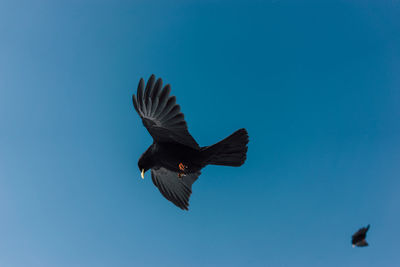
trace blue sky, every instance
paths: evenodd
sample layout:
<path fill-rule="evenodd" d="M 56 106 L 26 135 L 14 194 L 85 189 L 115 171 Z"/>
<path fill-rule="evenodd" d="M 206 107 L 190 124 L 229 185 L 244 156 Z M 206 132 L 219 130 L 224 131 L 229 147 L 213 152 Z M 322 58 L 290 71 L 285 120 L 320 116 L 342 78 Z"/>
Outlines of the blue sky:
<path fill-rule="evenodd" d="M 301 266 L 399 266 L 400 185 L 400 108 L 400 1 L 288 1 L 20 1 L 2 0 L 0 7 L 0 266 L 14 267 L 25 266 Z M 201 145 L 211 145 L 239 128 L 247 128 L 250 138 L 247 163 L 239 168 L 209 166 L 194 185 L 189 213 L 182 211 L 163 198 L 147 173 L 144 182 L 137 168 L 137 160 L 151 142 L 151 138 L 142 125 L 132 106 L 131 99 L 140 77 L 148 78 L 152 73 L 170 83 L 188 122 L 189 130 Z M 351 234 L 365 224 L 371 224 L 368 240 L 371 247 L 352 250 L 350 243 Z"/>

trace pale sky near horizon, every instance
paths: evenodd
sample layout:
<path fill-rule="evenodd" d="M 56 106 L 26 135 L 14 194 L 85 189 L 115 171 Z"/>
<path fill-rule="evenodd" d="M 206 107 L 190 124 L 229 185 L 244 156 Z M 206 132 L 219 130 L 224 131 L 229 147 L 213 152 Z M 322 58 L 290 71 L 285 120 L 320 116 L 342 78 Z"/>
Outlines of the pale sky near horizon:
<path fill-rule="evenodd" d="M 400 1 L 288 1 L 22 1 L 0 0 L 0 267 L 148 266 L 400 266 L 398 239 L 400 235 L 400 163 Z M 188 213 L 180 210 L 162 196 L 152 182 L 148 172 L 142 181 L 136 162 L 152 141 L 133 108 L 131 98 L 141 77 L 147 79 L 153 73 L 170 84 L 188 123 L 189 130 L 201 146 L 215 143 L 240 128 L 246 128 L 250 136 L 247 162 L 240 168 L 208 166 L 194 185 Z M 352 248 L 350 242 L 352 233 L 369 223 L 368 248 Z"/>

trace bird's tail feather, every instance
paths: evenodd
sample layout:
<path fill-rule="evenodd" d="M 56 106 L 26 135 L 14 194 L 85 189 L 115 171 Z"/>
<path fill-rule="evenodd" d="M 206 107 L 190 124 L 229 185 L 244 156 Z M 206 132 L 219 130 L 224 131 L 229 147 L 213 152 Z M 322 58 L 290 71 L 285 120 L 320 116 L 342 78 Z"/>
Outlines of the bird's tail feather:
<path fill-rule="evenodd" d="M 218 165 L 229 166 L 241 166 L 245 162 L 246 158 L 246 154 L 248 149 L 247 145 L 249 141 L 248 132 L 244 129 L 240 129 L 235 132 L 221 141 L 211 146 L 205 147 L 202 148 L 202 152 L 206 160 L 206 164 Z"/>

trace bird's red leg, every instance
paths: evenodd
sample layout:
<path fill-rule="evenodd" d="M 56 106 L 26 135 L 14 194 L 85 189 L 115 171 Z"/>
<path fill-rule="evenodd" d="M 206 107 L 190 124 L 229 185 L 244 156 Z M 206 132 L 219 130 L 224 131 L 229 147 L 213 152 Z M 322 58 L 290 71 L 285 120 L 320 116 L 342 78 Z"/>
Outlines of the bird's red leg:
<path fill-rule="evenodd" d="M 178 168 L 179 166 L 179 170 L 183 171 L 180 173 L 178 173 L 178 178 L 181 178 L 186 175 L 185 174 L 184 172 L 187 168 L 187 166 L 182 163 L 179 163 Z"/>
<path fill-rule="evenodd" d="M 178 166 L 181 171 L 185 171 L 183 170 L 187 169 L 187 166 L 182 163 L 178 163 L 180 164 Z"/>

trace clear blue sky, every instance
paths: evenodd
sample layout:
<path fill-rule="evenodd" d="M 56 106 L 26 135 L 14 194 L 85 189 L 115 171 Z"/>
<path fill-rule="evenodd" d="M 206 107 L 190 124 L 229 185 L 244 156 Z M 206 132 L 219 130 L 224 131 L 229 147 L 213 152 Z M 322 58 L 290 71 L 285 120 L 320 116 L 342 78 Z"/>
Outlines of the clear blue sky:
<path fill-rule="evenodd" d="M 0 8 L 0 267 L 150 266 L 399 266 L 400 184 L 400 5 L 399 1 L 301 1 L 167 1 L 80 1 L 15 1 L 1 0 Z M 131 98 L 140 77 L 147 78 L 153 73 L 170 83 L 188 122 L 189 130 L 201 145 L 211 145 L 241 127 L 248 128 L 250 139 L 247 163 L 239 168 L 208 166 L 194 185 L 189 212 L 182 211 L 163 198 L 151 181 L 148 172 L 143 182 L 137 167 L 137 159 L 152 141 L 132 107 Z M 364 249 L 351 249 L 350 238 L 353 232 L 367 224 L 371 224 L 368 240 L 371 246 Z"/>

